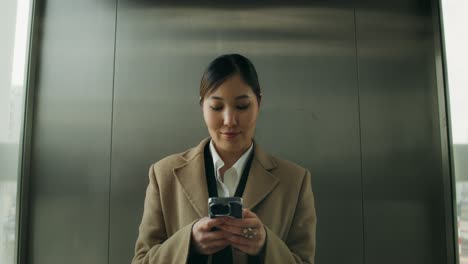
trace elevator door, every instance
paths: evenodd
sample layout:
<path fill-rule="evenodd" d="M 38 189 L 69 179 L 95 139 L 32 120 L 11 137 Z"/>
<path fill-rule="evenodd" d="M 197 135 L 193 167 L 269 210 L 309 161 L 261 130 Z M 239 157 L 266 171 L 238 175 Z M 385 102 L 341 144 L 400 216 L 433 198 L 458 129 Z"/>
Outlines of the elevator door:
<path fill-rule="evenodd" d="M 28 263 L 130 263 L 142 213 L 149 166 L 163 157 L 186 150 L 208 136 L 198 101 L 199 82 L 204 69 L 212 59 L 223 53 L 240 53 L 251 59 L 257 69 L 264 96 L 261 105 L 255 138 L 260 145 L 273 155 L 296 162 L 311 171 L 318 219 L 316 263 L 336 264 L 341 263 L 444 263 L 450 255 L 445 244 L 448 227 L 444 220 L 444 189 L 441 168 L 438 110 L 435 80 L 433 6 L 423 1 L 394 1 L 389 5 L 365 1 L 291 1 L 237 2 L 124 0 L 96 1 L 47 0 L 37 3 L 41 21 L 38 42 L 38 63 L 32 146 Z"/>

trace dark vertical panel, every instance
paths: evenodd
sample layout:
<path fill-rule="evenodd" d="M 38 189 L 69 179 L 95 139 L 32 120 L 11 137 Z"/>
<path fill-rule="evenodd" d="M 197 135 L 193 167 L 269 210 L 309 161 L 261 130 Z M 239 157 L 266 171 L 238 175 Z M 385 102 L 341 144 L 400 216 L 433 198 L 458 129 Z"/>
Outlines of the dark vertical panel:
<path fill-rule="evenodd" d="M 361 122 L 364 202 L 364 217 L 365 263 L 414 263 L 435 264 L 446 263 L 446 258 L 443 180 L 440 143 L 440 129 L 435 78 L 433 35 L 430 1 L 395 1 L 379 4 L 369 1 L 361 1 L 356 13 Z"/>
<path fill-rule="evenodd" d="M 432 0 L 431 5 L 433 30 L 434 54 L 433 61 L 435 72 L 435 81 L 430 83 L 434 94 L 437 94 L 438 100 L 438 107 L 434 109 L 434 116 L 439 116 L 440 145 L 441 145 L 440 157 L 442 169 L 441 177 L 443 178 L 445 214 L 446 248 L 447 256 L 446 263 L 458 263 L 459 259 L 459 243 L 457 229 L 458 231 L 458 221 L 456 215 L 456 201 L 455 175 L 459 175 L 456 171 L 452 171 L 450 156 L 452 154 L 456 155 L 455 146 L 451 147 L 451 141 L 449 138 L 449 120 L 448 116 L 450 112 L 447 107 L 450 104 L 446 87 L 446 65 L 445 58 L 443 26 L 442 11 L 441 1 L 437 0 Z M 468 155 L 463 156 L 468 160 Z M 466 161 L 462 164 L 468 164 Z"/>
<path fill-rule="evenodd" d="M 252 59 L 258 70 L 264 93 L 256 138 L 261 145 L 275 155 L 294 161 L 310 169 L 313 175 L 313 187 L 316 194 L 318 221 L 317 263 L 363 263 L 362 199 L 360 165 L 358 101 L 355 60 L 354 12 L 337 1 L 309 6 L 299 1 L 263 4 L 247 2 L 214 3 L 208 2 L 170 1 L 154 3 L 150 1 L 119 1 L 117 25 L 115 88 L 112 159 L 110 263 L 130 263 L 142 212 L 149 165 L 167 155 L 180 152 L 195 145 L 204 137 L 208 136 L 198 104 L 198 87 L 203 70 L 216 55 L 235 52 L 241 53 Z"/>
<path fill-rule="evenodd" d="M 41 30 L 39 40 L 39 58 L 37 68 L 36 100 L 33 130 L 31 162 L 30 225 L 28 263 L 60 264 L 65 263 L 91 263 L 102 264 L 108 262 L 108 220 L 112 97 L 115 14 L 115 1 L 65 1 L 42 1 L 38 5 L 41 9 Z"/>

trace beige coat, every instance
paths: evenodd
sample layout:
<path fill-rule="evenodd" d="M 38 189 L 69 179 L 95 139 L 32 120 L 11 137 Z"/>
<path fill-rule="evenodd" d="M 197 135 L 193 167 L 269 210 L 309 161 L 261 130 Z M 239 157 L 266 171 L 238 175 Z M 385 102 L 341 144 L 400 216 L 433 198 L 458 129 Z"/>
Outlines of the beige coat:
<path fill-rule="evenodd" d="M 135 248 L 135 254 L 132 264 L 186 263 L 190 247 L 192 225 L 199 219 L 208 215 L 207 205 L 208 195 L 204 164 L 204 146 L 209 142 L 209 138 L 205 138 L 197 147 L 190 149 L 183 153 L 169 156 L 152 165 L 149 172 L 149 184 L 147 188 L 143 215 Z M 255 212 L 263 223 L 267 231 L 264 263 L 314 263 L 316 218 L 313 195 L 311 185 L 311 177 L 309 171 L 293 163 L 272 156 L 264 152 L 255 142 L 255 152 L 250 171 L 243 196 L 244 206 Z"/>

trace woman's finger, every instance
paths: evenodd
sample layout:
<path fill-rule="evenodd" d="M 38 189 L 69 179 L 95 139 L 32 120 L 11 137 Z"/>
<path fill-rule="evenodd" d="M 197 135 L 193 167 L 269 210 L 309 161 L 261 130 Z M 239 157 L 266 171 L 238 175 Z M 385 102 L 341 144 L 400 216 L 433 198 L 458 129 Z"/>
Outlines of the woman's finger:
<path fill-rule="evenodd" d="M 243 235 L 243 228 L 235 226 L 224 224 L 223 224 L 219 226 L 220 229 L 227 232 L 237 235 Z"/>
<path fill-rule="evenodd" d="M 248 230 L 248 229 L 244 227 L 240 227 L 224 224 L 219 226 L 220 229 L 233 234 L 244 237 L 248 234 L 249 235 L 257 236 L 259 233 L 259 229 L 255 228 L 252 228 L 252 230 Z"/>
<path fill-rule="evenodd" d="M 258 240 L 252 240 L 248 241 L 244 240 L 241 238 L 238 238 L 230 240 L 230 244 L 232 247 L 237 249 L 245 253 L 252 255 L 256 255 L 260 252 L 264 245 Z M 237 241 L 239 242 L 234 242 Z"/>
<path fill-rule="evenodd" d="M 200 237 L 198 240 L 203 243 L 208 243 L 212 241 L 221 240 L 225 238 L 228 234 L 224 231 L 212 231 L 208 232 L 204 232 L 200 233 Z"/>
<path fill-rule="evenodd" d="M 225 239 L 221 239 L 219 240 L 215 240 L 208 243 L 201 243 L 196 246 L 196 251 L 199 253 L 206 255 L 210 255 L 219 251 L 228 246 L 231 243 L 227 240 Z"/>
<path fill-rule="evenodd" d="M 226 218 L 213 218 L 213 219 L 206 217 L 205 217 L 195 224 L 199 224 L 196 226 L 200 228 L 198 229 L 201 231 L 207 232 L 210 231 L 215 227 L 225 222 L 226 220 Z"/>
<path fill-rule="evenodd" d="M 254 228 L 258 228 L 262 226 L 262 225 L 258 218 L 250 218 L 246 219 L 230 219 L 226 220 L 223 224 L 233 226 L 247 228 L 249 227 Z"/>
<path fill-rule="evenodd" d="M 208 251 L 216 251 L 224 248 L 230 244 L 229 240 L 225 239 L 221 239 L 217 240 L 214 240 L 203 244 L 203 248 Z"/>
<path fill-rule="evenodd" d="M 252 246 L 257 242 L 256 240 L 258 239 L 253 239 L 245 238 L 242 236 L 237 235 L 233 235 L 225 238 L 231 242 L 231 244 L 242 245 L 248 246 Z"/>
<path fill-rule="evenodd" d="M 251 248 L 253 247 L 242 245 L 232 245 L 232 247 L 245 253 L 251 255 L 256 255 L 256 252 Z"/>
<path fill-rule="evenodd" d="M 258 218 L 257 215 L 248 209 L 247 208 L 243 208 L 243 217 L 244 219 L 249 218 Z"/>

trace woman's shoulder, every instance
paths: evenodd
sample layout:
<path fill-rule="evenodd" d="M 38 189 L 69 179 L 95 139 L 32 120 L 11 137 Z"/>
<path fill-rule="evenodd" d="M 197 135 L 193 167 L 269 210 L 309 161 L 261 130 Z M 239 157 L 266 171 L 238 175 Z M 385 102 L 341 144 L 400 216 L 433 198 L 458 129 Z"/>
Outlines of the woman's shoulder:
<path fill-rule="evenodd" d="M 184 160 L 182 158 L 182 153 L 175 153 L 177 154 L 172 154 L 161 159 L 155 162 L 154 161 L 153 167 L 160 169 L 163 168 L 167 168 L 171 169 L 182 165 L 184 164 Z"/>
<path fill-rule="evenodd" d="M 153 165 L 154 169 L 157 170 L 167 171 L 171 171 L 175 168 L 182 166 L 199 155 L 203 153 L 203 148 L 207 141 L 205 138 L 201 143 L 194 147 L 192 147 L 182 152 L 177 153 L 169 155 L 157 161 Z"/>
<path fill-rule="evenodd" d="M 270 172 L 278 178 L 283 184 L 290 185 L 294 185 L 299 184 L 299 185 L 303 182 L 305 177 L 310 176 L 309 169 L 302 166 L 295 162 L 282 158 L 273 155 L 269 155 L 271 159 L 275 165 L 275 166 Z"/>
<path fill-rule="evenodd" d="M 303 178 L 308 172 L 308 169 L 305 168 L 297 163 L 277 156 L 265 150 L 259 145 L 257 144 L 255 153 L 258 160 L 266 170 L 275 175 L 281 180 L 283 178 L 290 181 L 296 179 L 301 182 Z"/>
<path fill-rule="evenodd" d="M 189 153 L 195 148 L 191 148 L 187 150 L 179 153 L 169 155 L 157 161 L 153 164 L 154 167 L 159 169 L 166 168 L 171 170 L 174 168 L 184 165 L 187 161 L 186 157 L 188 152 Z"/>
<path fill-rule="evenodd" d="M 305 174 L 307 170 L 306 168 L 302 166 L 297 163 L 286 159 L 280 158 L 276 156 L 272 156 L 277 165 L 277 169 L 282 170 L 291 171 L 289 172 L 294 172 L 294 174 Z"/>
<path fill-rule="evenodd" d="M 300 193 L 300 191 L 305 182 L 311 182 L 311 175 L 308 168 L 302 166 L 295 162 L 285 159 L 274 156 L 271 156 L 275 163 L 276 163 L 276 167 L 269 171 L 273 175 L 279 180 L 278 189 L 288 193 Z"/>

